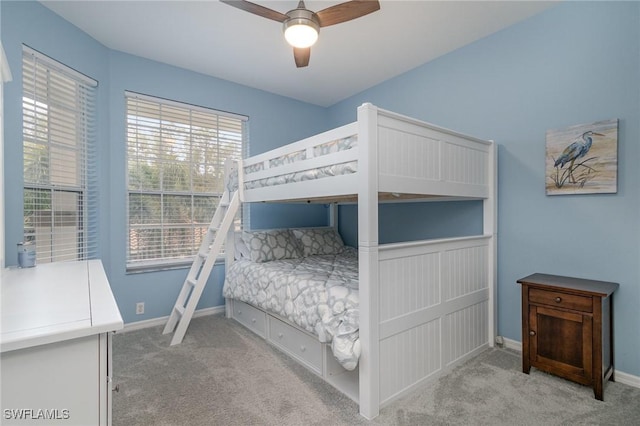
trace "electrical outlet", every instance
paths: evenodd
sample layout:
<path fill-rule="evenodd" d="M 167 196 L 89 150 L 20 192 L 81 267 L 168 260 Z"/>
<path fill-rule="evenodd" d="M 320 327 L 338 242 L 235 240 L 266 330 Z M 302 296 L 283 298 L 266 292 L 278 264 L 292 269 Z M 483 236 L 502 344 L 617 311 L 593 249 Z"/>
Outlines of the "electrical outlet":
<path fill-rule="evenodd" d="M 144 302 L 138 302 L 136 305 L 136 313 L 137 315 L 144 314 L 144 310 L 145 306 Z"/>

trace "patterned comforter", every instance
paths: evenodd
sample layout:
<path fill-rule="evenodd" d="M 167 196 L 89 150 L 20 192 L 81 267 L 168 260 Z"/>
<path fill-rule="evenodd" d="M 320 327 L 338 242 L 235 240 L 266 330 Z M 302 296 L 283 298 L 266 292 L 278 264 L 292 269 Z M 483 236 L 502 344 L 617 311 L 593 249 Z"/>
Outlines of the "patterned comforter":
<path fill-rule="evenodd" d="M 317 255 L 294 259 L 285 259 L 262 263 L 255 263 L 248 259 L 242 259 L 233 263 L 227 270 L 223 293 L 225 297 L 241 300 L 283 317 L 304 329 L 317 335 L 321 342 L 330 342 L 334 356 L 346 370 L 352 370 L 356 368 L 361 349 L 358 335 L 359 314 L 357 250 L 347 246 L 345 251 L 338 255 Z"/>

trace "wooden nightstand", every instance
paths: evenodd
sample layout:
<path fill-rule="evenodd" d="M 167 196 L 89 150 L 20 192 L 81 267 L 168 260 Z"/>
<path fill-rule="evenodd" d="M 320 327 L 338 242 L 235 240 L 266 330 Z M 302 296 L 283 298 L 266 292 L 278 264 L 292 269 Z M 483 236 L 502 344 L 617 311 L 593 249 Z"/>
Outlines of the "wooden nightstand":
<path fill-rule="evenodd" d="M 528 374 L 532 366 L 536 368 L 585 385 L 592 386 L 596 399 L 603 400 L 603 385 L 606 380 L 613 380 L 613 311 L 612 294 L 620 284 L 614 283 L 536 273 L 516 281 L 522 285 L 522 350 L 523 372 Z"/>

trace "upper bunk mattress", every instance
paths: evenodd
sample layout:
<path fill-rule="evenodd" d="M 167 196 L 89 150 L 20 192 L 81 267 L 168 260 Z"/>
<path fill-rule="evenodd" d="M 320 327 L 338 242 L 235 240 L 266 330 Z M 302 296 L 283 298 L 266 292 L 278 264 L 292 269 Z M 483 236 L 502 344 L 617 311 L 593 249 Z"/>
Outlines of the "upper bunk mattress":
<path fill-rule="evenodd" d="M 327 155 L 349 150 L 357 147 L 358 140 L 357 135 L 353 135 L 312 146 L 311 150 L 303 149 L 253 164 L 244 167 L 245 180 L 244 189 L 254 189 L 280 185 L 297 182 L 320 179 L 325 177 L 338 176 L 357 172 L 357 160 L 349 161 L 287 173 L 278 173 L 278 168 L 284 166 Z M 272 172 L 269 177 L 252 180 L 251 174 L 268 170 Z M 227 187 L 231 192 L 237 188 L 237 172 L 234 172 L 234 176 L 230 177 L 230 183 Z"/>
<path fill-rule="evenodd" d="M 358 268 L 357 249 L 346 247 L 341 254 L 315 255 L 301 258 L 285 259 L 259 263 L 243 258 L 233 263 L 227 270 L 223 293 L 226 298 L 238 299 L 278 315 L 306 330 L 317 335 L 321 342 L 330 342 L 334 356 L 346 370 L 352 370 L 357 366 L 360 350 L 358 327 L 359 315 L 358 278 Z"/>

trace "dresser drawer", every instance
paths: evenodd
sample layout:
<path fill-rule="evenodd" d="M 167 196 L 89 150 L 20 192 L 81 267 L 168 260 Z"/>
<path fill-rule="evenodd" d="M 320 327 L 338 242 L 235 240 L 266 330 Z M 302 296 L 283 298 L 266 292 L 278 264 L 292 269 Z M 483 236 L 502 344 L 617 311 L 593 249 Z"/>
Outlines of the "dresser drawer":
<path fill-rule="evenodd" d="M 315 336 L 310 335 L 284 322 L 273 317 L 269 316 L 269 341 L 282 350 L 302 362 L 318 374 L 322 375 L 322 346 Z"/>
<path fill-rule="evenodd" d="M 250 305 L 234 299 L 233 304 L 233 318 L 264 338 L 266 335 L 266 314 L 262 311 Z"/>
<path fill-rule="evenodd" d="M 543 304 L 555 307 L 560 307 L 568 309 L 592 313 L 592 297 L 582 296 L 533 288 L 529 288 L 529 299 L 531 303 Z"/>

